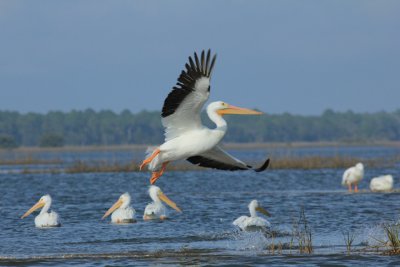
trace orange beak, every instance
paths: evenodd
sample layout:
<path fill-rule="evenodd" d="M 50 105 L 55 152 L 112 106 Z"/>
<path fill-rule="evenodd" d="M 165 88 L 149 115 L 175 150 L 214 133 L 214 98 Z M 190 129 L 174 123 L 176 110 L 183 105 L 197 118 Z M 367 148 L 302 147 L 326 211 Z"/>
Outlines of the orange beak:
<path fill-rule="evenodd" d="M 123 202 L 120 198 L 118 201 L 114 203 L 112 207 L 106 212 L 102 218 L 103 219 L 104 219 L 108 216 L 114 211 L 120 207 L 123 203 Z"/>
<path fill-rule="evenodd" d="M 223 109 L 218 110 L 217 113 L 222 116 L 223 115 L 229 114 L 248 115 L 259 115 L 264 113 L 257 111 L 245 108 L 237 107 L 232 105 L 228 105 L 228 107 Z"/>
<path fill-rule="evenodd" d="M 162 192 L 159 192 L 158 194 L 159 198 L 167 204 L 172 208 L 179 212 L 182 212 L 180 208 L 171 200 Z"/>
<path fill-rule="evenodd" d="M 36 210 L 44 206 L 45 204 L 45 202 L 41 200 L 39 200 L 36 204 L 29 209 L 21 218 L 22 219 L 26 217 Z"/>

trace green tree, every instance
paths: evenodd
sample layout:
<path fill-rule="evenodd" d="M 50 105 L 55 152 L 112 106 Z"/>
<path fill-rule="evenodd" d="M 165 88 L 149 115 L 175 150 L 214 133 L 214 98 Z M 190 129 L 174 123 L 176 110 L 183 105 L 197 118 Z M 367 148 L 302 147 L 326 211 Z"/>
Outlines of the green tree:
<path fill-rule="evenodd" d="M 48 133 L 43 135 L 40 140 L 40 147 L 62 147 L 64 144 L 64 140 L 62 136 L 57 134 L 52 133 Z"/>
<path fill-rule="evenodd" d="M 17 146 L 17 144 L 13 136 L 5 135 L 0 135 L 0 148 L 10 149 L 12 148 L 16 148 Z"/>

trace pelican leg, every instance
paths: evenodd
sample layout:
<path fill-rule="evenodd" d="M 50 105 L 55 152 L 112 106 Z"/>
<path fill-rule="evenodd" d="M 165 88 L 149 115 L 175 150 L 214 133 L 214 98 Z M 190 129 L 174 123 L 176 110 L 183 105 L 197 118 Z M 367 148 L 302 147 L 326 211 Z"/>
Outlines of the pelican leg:
<path fill-rule="evenodd" d="M 162 165 L 162 167 L 160 171 L 156 172 L 152 172 L 152 176 L 149 183 L 154 184 L 159 177 L 164 173 L 166 167 L 169 162 L 164 162 Z"/>
<path fill-rule="evenodd" d="M 348 185 L 348 191 L 351 192 L 352 192 L 352 187 L 350 182 Z"/>
<path fill-rule="evenodd" d="M 355 184 L 354 188 L 354 192 L 358 192 L 358 184 Z"/>
<path fill-rule="evenodd" d="M 144 167 L 152 161 L 160 152 L 159 148 L 158 150 L 157 148 L 152 154 L 152 155 L 144 160 L 140 166 L 140 170 L 144 169 L 142 168 Z"/>

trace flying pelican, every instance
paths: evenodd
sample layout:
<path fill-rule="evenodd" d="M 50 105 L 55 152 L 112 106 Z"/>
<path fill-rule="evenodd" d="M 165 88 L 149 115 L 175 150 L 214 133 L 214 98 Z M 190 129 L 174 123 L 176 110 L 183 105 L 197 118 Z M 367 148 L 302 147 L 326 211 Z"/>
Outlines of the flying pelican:
<path fill-rule="evenodd" d="M 210 92 L 210 81 L 212 72 L 216 58 L 216 54 L 211 58 L 209 49 L 206 56 L 203 49 L 200 59 L 196 53 L 194 53 L 194 62 L 191 56 L 188 62 L 178 78 L 177 84 L 168 95 L 164 102 L 161 115 L 162 119 L 162 123 L 165 128 L 165 142 L 150 152 L 140 166 L 141 171 L 145 165 L 149 164 L 149 169 L 153 173 L 149 183 L 154 184 L 159 177 L 163 174 L 168 163 L 177 160 L 186 159 L 193 164 L 205 167 L 231 171 L 252 169 L 257 172 L 261 172 L 267 168 L 269 164 L 269 158 L 258 168 L 254 168 L 228 154 L 219 145 L 227 130 L 227 124 L 221 115 L 230 114 L 262 114 L 261 112 L 233 106 L 222 101 L 218 101 L 210 103 L 207 108 L 208 117 L 215 123 L 216 128 L 210 129 L 202 125 L 200 117 L 200 113 L 204 103 L 208 100 Z"/>
<path fill-rule="evenodd" d="M 370 187 L 371 191 L 376 192 L 385 191 L 389 191 L 393 189 L 393 176 L 391 175 L 385 175 L 377 177 L 376 177 L 372 179 L 370 183 Z"/>
<path fill-rule="evenodd" d="M 234 221 L 232 225 L 238 226 L 241 230 L 245 231 L 264 230 L 268 230 L 269 227 L 270 229 L 270 222 L 265 219 L 257 216 L 256 210 L 262 213 L 267 216 L 271 216 L 269 212 L 264 209 L 258 202 L 257 200 L 252 200 L 248 206 L 250 213 L 250 217 L 246 216 L 241 216 Z"/>
<path fill-rule="evenodd" d="M 59 222 L 59 217 L 57 213 L 53 211 L 49 212 L 48 211 L 50 208 L 52 201 L 52 200 L 51 196 L 47 194 L 47 195 L 42 196 L 37 203 L 28 210 L 21 218 L 22 219 L 26 217 L 36 210 L 40 208 L 42 208 L 38 216 L 35 217 L 35 226 L 38 227 L 58 227 L 62 225 Z"/>
<path fill-rule="evenodd" d="M 181 213 L 181 209 L 163 193 L 159 187 L 152 185 L 149 189 L 149 194 L 153 202 L 147 205 L 144 212 L 143 219 L 146 220 L 150 220 L 159 219 L 163 220 L 167 218 L 165 206 L 162 204 L 161 200 L 177 211 Z"/>
<path fill-rule="evenodd" d="M 135 217 L 135 210 L 130 206 L 131 198 L 130 194 L 128 193 L 124 193 L 119 197 L 118 201 L 113 204 L 111 208 L 109 208 L 102 218 L 103 219 L 104 219 L 112 213 L 111 218 L 112 223 L 120 224 L 121 223 L 134 223 L 136 222 Z"/>
<path fill-rule="evenodd" d="M 348 191 L 351 192 L 352 190 L 352 184 L 354 184 L 354 191 L 357 192 L 358 192 L 358 184 L 362 179 L 364 175 L 364 167 L 362 163 L 357 163 L 356 165 L 347 169 L 344 173 L 342 179 L 342 185 L 347 185 L 348 187 Z"/>

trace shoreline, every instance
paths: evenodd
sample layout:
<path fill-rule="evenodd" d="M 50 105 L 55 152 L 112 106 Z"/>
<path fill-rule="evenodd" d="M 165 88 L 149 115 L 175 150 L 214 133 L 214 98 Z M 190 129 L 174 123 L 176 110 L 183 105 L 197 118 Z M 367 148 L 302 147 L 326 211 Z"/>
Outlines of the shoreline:
<path fill-rule="evenodd" d="M 286 142 L 246 143 L 222 143 L 222 146 L 226 149 L 246 149 L 269 148 L 301 148 L 324 147 L 369 147 L 373 146 L 392 147 L 398 147 L 400 150 L 400 141 L 382 141 L 360 142 L 340 142 L 336 141 L 334 142 Z M 23 153 L 48 152 L 69 152 L 92 151 L 102 151 L 106 150 L 111 151 L 138 150 L 146 150 L 148 146 L 153 146 L 156 144 L 125 144 L 123 145 L 101 145 L 77 146 L 49 147 L 20 147 L 12 149 L 0 149 L 0 153 L 19 152 Z"/>

